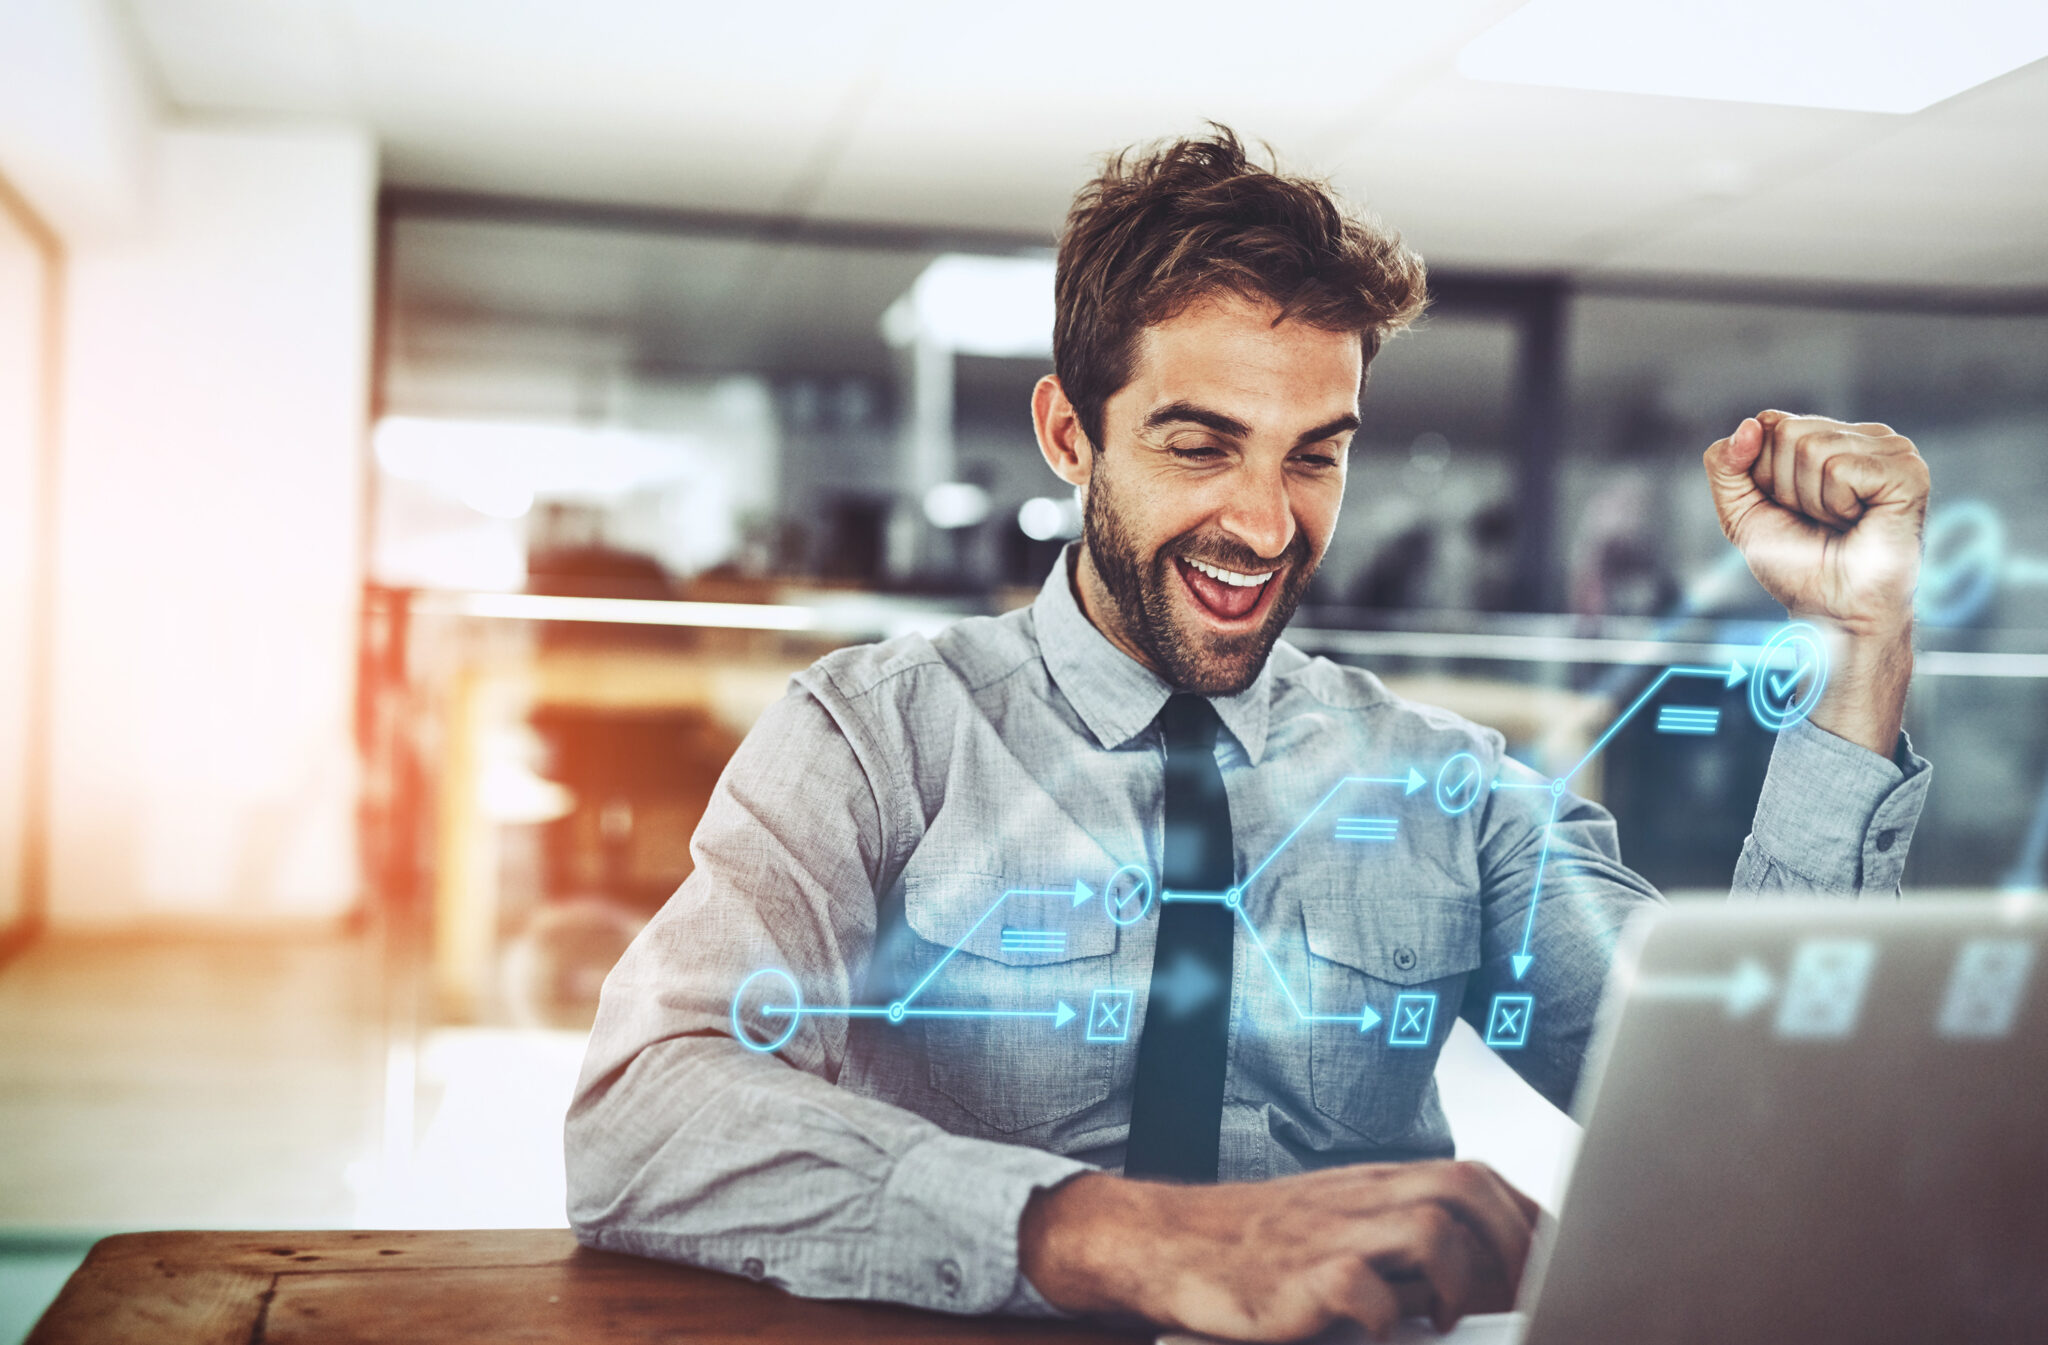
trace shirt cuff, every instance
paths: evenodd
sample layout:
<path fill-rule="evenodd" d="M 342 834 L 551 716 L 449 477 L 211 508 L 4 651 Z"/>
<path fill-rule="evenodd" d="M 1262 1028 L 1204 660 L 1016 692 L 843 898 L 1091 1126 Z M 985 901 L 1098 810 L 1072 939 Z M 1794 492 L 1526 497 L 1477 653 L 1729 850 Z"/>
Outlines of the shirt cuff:
<path fill-rule="evenodd" d="M 1903 731 L 1890 760 L 1802 720 L 1779 733 L 1757 806 L 1751 842 L 1782 869 L 1811 885 L 1815 892 L 1845 895 L 1897 891 L 1930 780 L 1932 766 L 1914 752 Z"/>
<path fill-rule="evenodd" d="M 883 1210 L 874 1231 L 876 1248 L 889 1250 L 875 1260 L 869 1296 L 963 1314 L 1011 1313 L 1055 1316 L 1058 1311 L 1031 1287 L 1018 1269 L 1018 1227 L 1030 1195 L 1091 1169 L 1087 1164 L 1040 1150 L 944 1134 L 916 1145 L 898 1160 L 882 1193 Z"/>

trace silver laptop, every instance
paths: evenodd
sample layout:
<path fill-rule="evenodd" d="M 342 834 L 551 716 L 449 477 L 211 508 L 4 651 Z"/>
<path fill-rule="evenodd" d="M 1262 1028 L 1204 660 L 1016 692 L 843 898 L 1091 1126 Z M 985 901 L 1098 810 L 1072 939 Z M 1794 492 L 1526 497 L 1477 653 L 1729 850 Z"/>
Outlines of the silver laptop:
<path fill-rule="evenodd" d="M 1526 1345 L 1723 1345 L 1727 1342 L 2048 1342 L 2048 902 L 2021 898 L 1880 903 L 1686 903 L 1632 925 L 1624 939 L 1578 1112 L 1587 1128 L 1555 1228 L 1541 1241 L 1525 1287 Z"/>

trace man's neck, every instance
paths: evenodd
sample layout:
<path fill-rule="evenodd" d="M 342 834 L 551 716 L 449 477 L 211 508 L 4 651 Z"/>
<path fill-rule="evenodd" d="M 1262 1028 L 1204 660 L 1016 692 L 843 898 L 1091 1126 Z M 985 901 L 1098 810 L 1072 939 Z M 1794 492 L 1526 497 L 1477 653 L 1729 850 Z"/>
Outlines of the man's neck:
<path fill-rule="evenodd" d="M 1126 634 L 1116 605 L 1093 562 L 1085 540 L 1075 548 L 1075 561 L 1068 567 L 1070 588 L 1085 618 L 1117 649 L 1164 680 L 1171 680 Z"/>

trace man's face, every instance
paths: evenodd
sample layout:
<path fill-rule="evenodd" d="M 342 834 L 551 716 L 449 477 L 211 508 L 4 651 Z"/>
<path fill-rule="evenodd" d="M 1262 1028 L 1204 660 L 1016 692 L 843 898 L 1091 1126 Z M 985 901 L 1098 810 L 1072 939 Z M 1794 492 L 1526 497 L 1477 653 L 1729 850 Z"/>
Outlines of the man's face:
<path fill-rule="evenodd" d="M 1085 486 L 1084 558 L 1100 580 L 1095 616 L 1105 633 L 1180 688 L 1208 695 L 1233 695 L 1253 683 L 1327 548 L 1338 515 L 1363 369 L 1360 337 L 1290 321 L 1273 326 L 1274 306 L 1227 295 L 1204 301 L 1141 335 L 1132 380 L 1106 403 L 1102 438 Z"/>

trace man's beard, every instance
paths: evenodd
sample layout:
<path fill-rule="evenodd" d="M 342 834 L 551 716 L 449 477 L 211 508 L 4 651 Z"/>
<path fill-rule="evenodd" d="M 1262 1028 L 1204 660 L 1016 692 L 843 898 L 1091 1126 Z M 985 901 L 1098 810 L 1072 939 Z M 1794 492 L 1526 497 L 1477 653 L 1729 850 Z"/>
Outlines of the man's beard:
<path fill-rule="evenodd" d="M 1285 586 L 1273 595 L 1266 619 L 1255 630 L 1224 637 L 1188 631 L 1177 621 L 1170 586 L 1183 585 L 1173 558 L 1183 555 L 1243 573 L 1256 573 L 1276 566 L 1240 543 L 1221 535 L 1202 538 L 1198 529 L 1169 539 L 1149 558 L 1143 558 L 1104 486 L 1106 477 L 1099 470 L 1085 495 L 1083 542 L 1110 598 L 1123 632 L 1165 678 L 1179 689 L 1208 696 L 1228 696 L 1240 693 L 1255 681 L 1295 609 L 1316 568 L 1305 532 L 1298 530 L 1280 561 L 1285 573 L 1266 582 Z"/>

